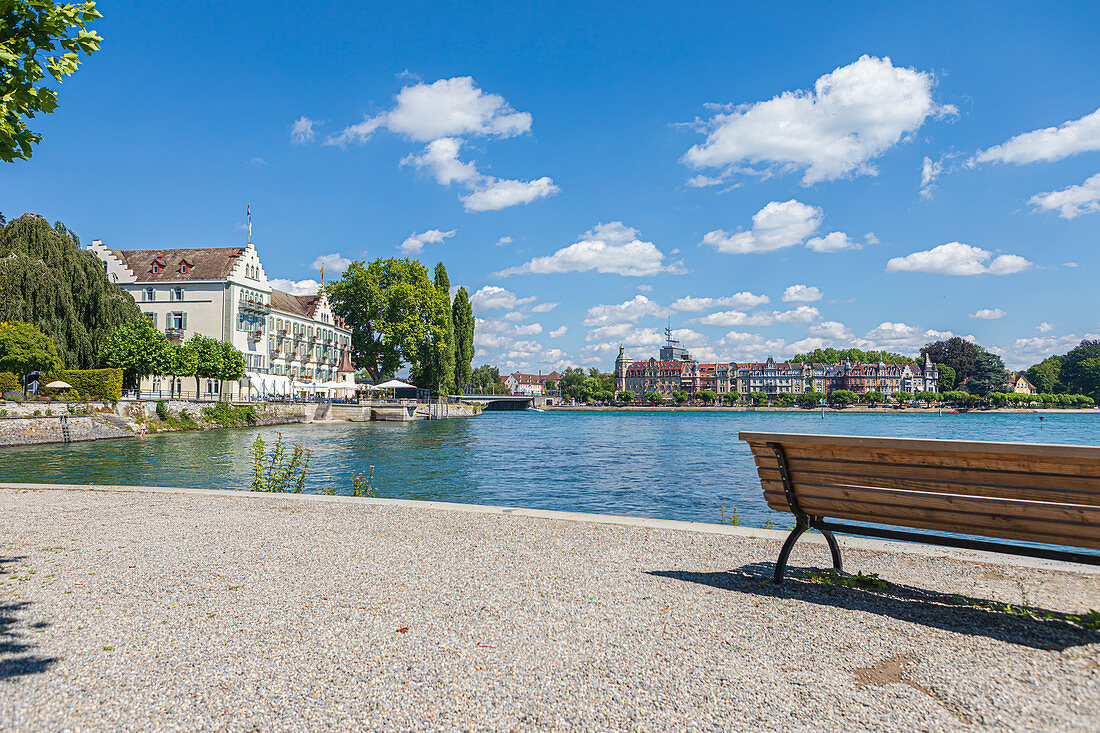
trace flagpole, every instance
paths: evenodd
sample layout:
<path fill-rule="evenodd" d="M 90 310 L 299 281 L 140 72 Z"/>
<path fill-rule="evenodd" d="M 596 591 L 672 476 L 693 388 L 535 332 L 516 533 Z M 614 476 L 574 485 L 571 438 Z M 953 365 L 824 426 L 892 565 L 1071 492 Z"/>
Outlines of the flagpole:
<path fill-rule="evenodd" d="M 248 223 L 248 243 L 251 244 L 252 232 L 252 226 L 250 208 L 250 202 L 246 207 L 246 211 Z"/>

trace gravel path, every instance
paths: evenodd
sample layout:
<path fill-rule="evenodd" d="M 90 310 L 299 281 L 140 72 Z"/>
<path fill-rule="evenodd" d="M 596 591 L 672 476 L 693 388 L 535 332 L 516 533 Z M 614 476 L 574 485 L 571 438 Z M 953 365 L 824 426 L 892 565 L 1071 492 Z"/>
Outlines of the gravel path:
<path fill-rule="evenodd" d="M 1100 632 L 1089 632 L 1058 615 L 1100 607 L 1100 574 L 958 560 L 942 556 L 848 549 L 849 569 L 878 573 L 890 584 L 880 589 L 849 588 L 797 579 L 777 588 L 766 582 L 779 547 L 775 539 L 464 512 L 298 496 L 0 489 L 0 730 L 318 730 L 331 729 L 606 730 L 1096 730 L 1100 715 Z M 951 593 L 1054 611 L 1052 620 L 963 605 Z M 823 547 L 801 542 L 792 557 L 792 567 L 828 567 Z"/>

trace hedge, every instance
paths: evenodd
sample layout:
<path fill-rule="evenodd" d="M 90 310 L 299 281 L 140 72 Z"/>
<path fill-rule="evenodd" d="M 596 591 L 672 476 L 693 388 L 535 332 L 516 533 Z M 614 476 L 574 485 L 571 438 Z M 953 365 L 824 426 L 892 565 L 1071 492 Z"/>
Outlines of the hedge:
<path fill-rule="evenodd" d="M 101 400 L 119 400 L 121 396 L 123 380 L 123 370 L 116 368 L 77 370 L 64 370 L 55 376 L 51 375 L 50 382 L 54 379 L 59 379 L 71 385 L 84 399 Z"/>
<path fill-rule="evenodd" d="M 0 393 L 12 391 L 22 392 L 22 381 L 19 375 L 8 372 L 0 372 Z"/>

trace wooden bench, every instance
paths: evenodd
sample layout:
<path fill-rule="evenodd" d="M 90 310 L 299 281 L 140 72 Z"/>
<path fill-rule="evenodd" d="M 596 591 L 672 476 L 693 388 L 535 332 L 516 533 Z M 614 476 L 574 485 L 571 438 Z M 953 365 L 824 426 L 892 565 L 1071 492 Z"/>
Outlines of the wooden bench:
<path fill-rule="evenodd" d="M 741 432 L 738 437 L 750 445 L 769 508 L 793 513 L 797 521 L 776 562 L 774 582 L 781 583 L 790 551 L 799 537 L 810 528 L 820 530 L 830 547 L 835 570 L 843 570 L 840 552 L 833 531 L 1100 565 L 1100 555 L 1058 549 L 987 541 L 833 522 L 825 518 L 865 522 L 1070 547 L 1100 549 L 1100 447 L 913 439 Z"/>

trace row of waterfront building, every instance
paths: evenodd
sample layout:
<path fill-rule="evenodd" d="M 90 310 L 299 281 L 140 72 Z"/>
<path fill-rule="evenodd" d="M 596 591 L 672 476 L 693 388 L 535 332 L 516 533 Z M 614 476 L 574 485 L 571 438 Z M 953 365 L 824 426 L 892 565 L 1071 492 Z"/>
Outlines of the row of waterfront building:
<path fill-rule="evenodd" d="M 110 279 L 134 297 L 145 316 L 173 342 L 180 342 L 197 333 L 232 344 L 245 356 L 246 376 L 240 383 L 227 383 L 225 398 L 260 393 L 285 394 L 322 389 L 347 392 L 355 390 L 355 366 L 351 360 L 351 330 L 331 310 L 326 294 L 296 295 L 271 287 L 254 244 L 231 247 L 119 250 L 94 240 L 87 250 L 100 258 Z M 183 379 L 155 375 L 142 381 L 141 389 L 174 394 L 183 392 Z M 223 385 L 212 378 L 199 390 L 207 396 L 217 396 Z"/>
<path fill-rule="evenodd" d="M 785 393 L 819 392 L 827 395 L 840 390 L 848 390 L 859 395 L 877 391 L 889 395 L 899 393 L 938 392 L 939 369 L 926 355 L 923 364 L 896 364 L 879 361 L 876 365 L 846 362 L 836 364 L 777 362 L 769 357 L 765 362 L 729 362 L 701 363 L 693 359 L 688 351 L 672 338 L 670 330 L 666 330 L 666 345 L 660 349 L 659 358 L 631 362 L 620 347 L 614 373 L 616 392 L 631 391 L 640 396 L 647 392 L 656 392 L 667 398 L 679 391 L 693 395 L 706 389 L 720 395 L 735 393 L 747 396 L 752 393 L 764 393 L 770 397 Z"/>

